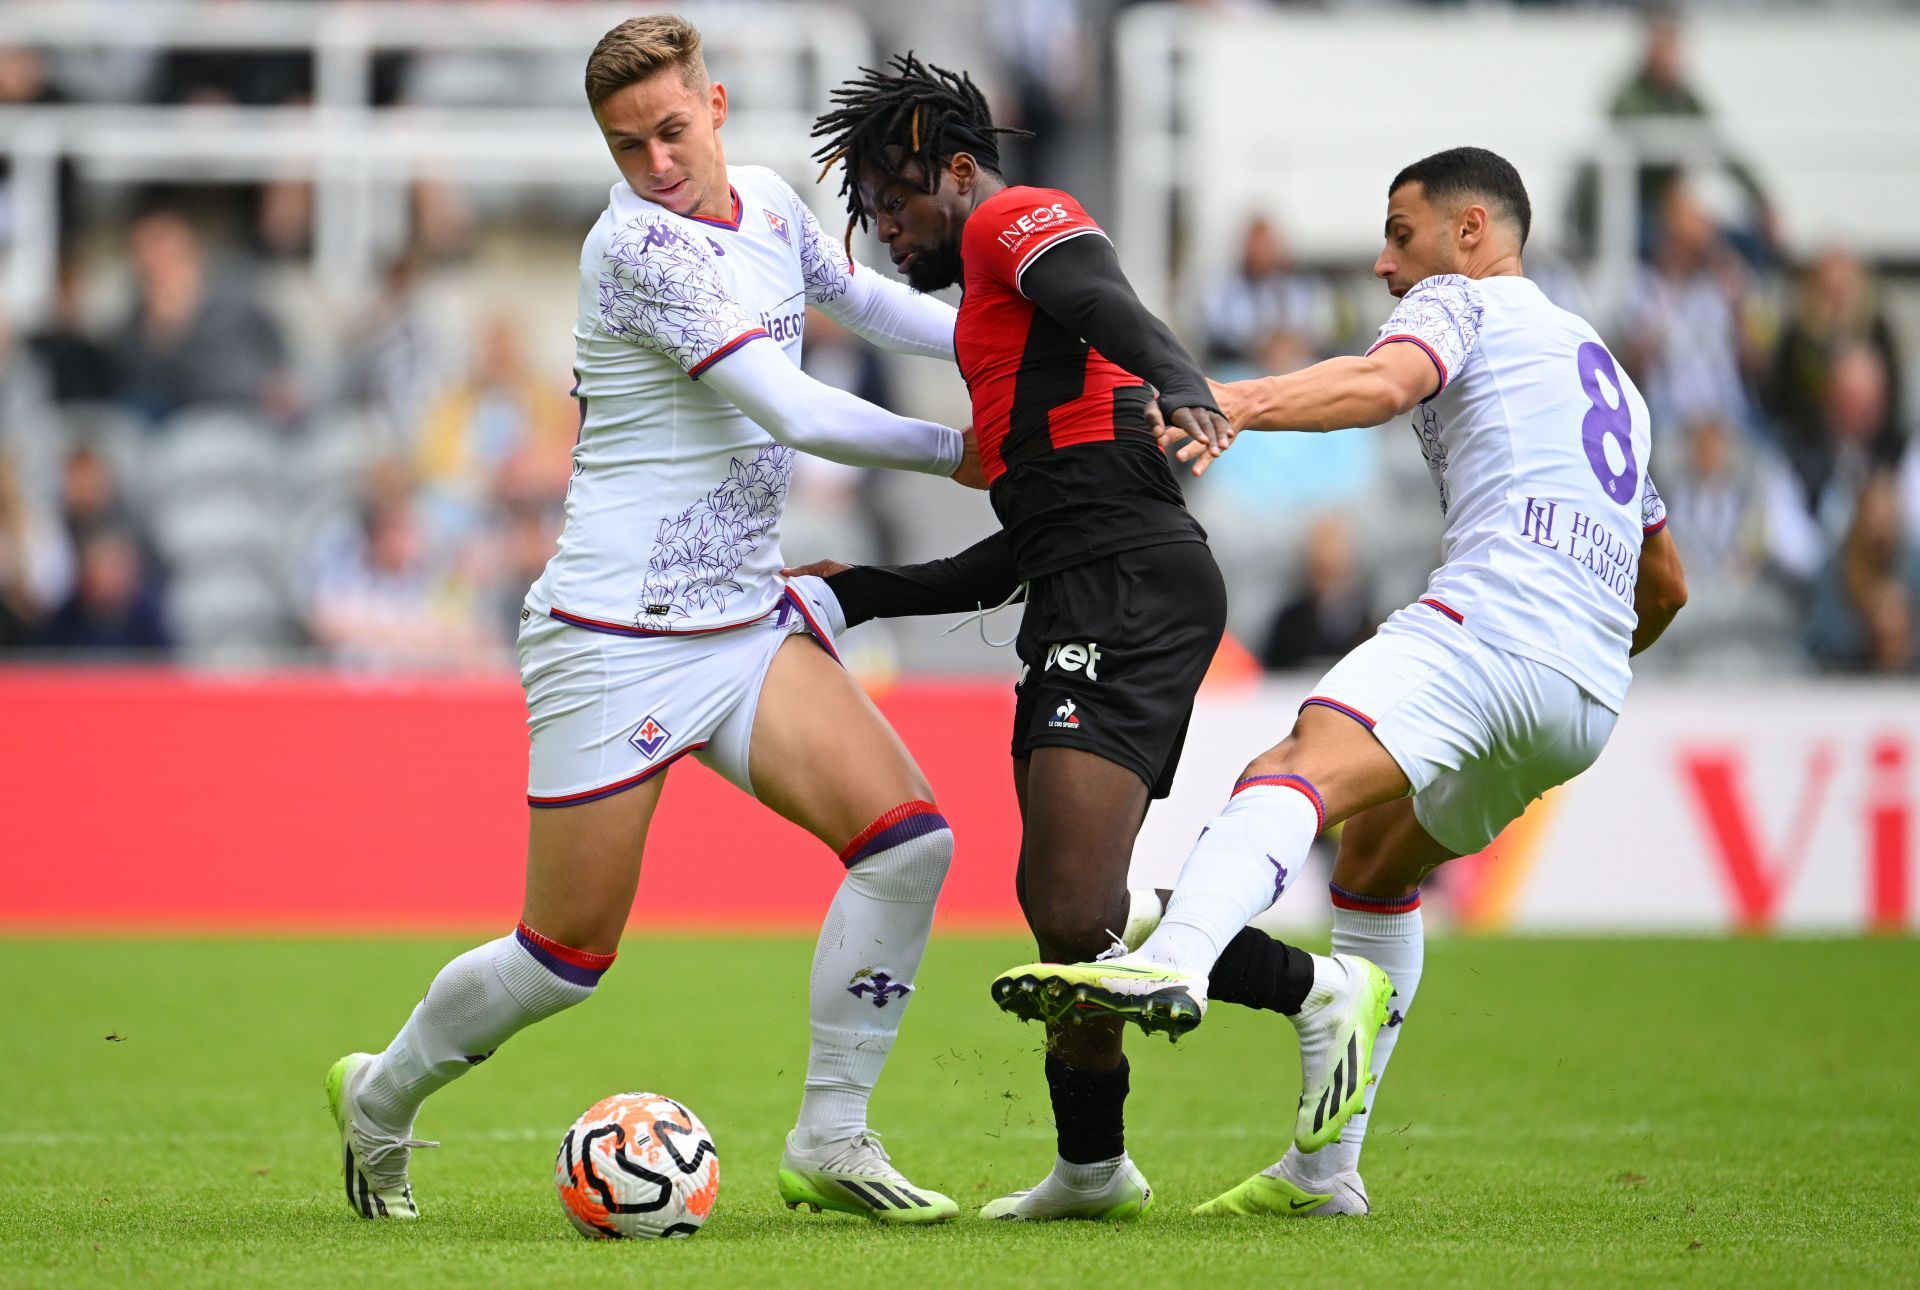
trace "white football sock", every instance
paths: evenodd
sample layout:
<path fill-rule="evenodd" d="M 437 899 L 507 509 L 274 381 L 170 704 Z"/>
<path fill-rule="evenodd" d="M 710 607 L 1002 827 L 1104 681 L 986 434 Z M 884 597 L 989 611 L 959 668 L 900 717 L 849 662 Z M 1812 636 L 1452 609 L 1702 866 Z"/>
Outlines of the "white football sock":
<path fill-rule="evenodd" d="M 1302 1173 L 1317 1180 L 1328 1180 L 1341 1173 L 1356 1171 L 1379 1085 L 1395 1047 L 1421 977 L 1424 954 L 1424 931 L 1417 893 L 1400 901 L 1377 901 L 1334 888 L 1333 951 L 1368 958 L 1384 971 L 1394 986 L 1388 1023 L 1376 1036 L 1371 1065 L 1376 1081 L 1366 1089 L 1364 1108 L 1347 1122 L 1338 1138 L 1319 1152 L 1297 1156 Z"/>
<path fill-rule="evenodd" d="M 521 924 L 515 933 L 464 952 L 443 968 L 394 1040 L 367 1068 L 356 1092 L 357 1105 L 380 1129 L 405 1137 L 425 1098 L 486 1059 L 504 1041 L 522 1028 L 588 998 L 616 956 L 587 954 L 556 943 Z"/>
<path fill-rule="evenodd" d="M 1321 830 L 1323 809 L 1318 793 L 1302 776 L 1252 776 L 1239 782 L 1227 807 L 1208 824 L 1185 861 L 1160 924 L 1138 951 L 1139 956 L 1188 975 L 1207 976 L 1226 944 L 1257 916 L 1276 902 L 1302 869 L 1313 840 Z"/>
<path fill-rule="evenodd" d="M 816 949 L 810 983 L 811 1045 L 803 1098 L 795 1133 L 800 1149 L 809 1150 L 865 1132 L 868 1102 L 897 1033 L 929 935 L 935 904 L 951 859 L 954 842 L 946 821 L 930 803 L 911 802 L 890 811 L 856 837 L 840 855 L 849 870 L 830 907 Z"/>

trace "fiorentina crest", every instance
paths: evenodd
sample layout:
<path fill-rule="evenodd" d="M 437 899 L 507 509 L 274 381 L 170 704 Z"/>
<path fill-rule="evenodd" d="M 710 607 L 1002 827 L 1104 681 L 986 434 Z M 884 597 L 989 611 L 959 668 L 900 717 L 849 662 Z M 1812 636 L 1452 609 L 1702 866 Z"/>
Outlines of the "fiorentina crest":
<path fill-rule="evenodd" d="M 764 212 L 771 230 L 784 241 L 790 241 L 786 220 L 773 211 L 769 210 Z"/>
<path fill-rule="evenodd" d="M 670 733 L 653 718 L 650 714 L 640 725 L 629 738 L 629 742 L 649 760 L 654 758 L 671 737 Z"/>

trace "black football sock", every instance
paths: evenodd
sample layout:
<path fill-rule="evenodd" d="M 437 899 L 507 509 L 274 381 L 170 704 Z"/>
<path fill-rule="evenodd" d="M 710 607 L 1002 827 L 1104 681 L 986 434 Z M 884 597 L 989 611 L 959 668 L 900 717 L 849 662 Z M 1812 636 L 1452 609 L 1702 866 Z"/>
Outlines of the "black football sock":
<path fill-rule="evenodd" d="M 1059 1157 L 1074 1164 L 1089 1164 L 1113 1159 L 1124 1154 L 1124 1105 L 1129 1089 L 1129 1067 L 1124 1057 L 1116 1068 L 1105 1071 L 1076 1069 L 1050 1055 L 1046 1058 L 1045 1069 L 1058 1138 Z"/>
<path fill-rule="evenodd" d="M 1209 977 L 1208 991 L 1209 999 L 1274 1011 L 1290 1016 L 1297 1014 L 1310 991 L 1315 973 L 1311 954 L 1288 945 L 1255 928 L 1247 926 L 1225 946 Z"/>

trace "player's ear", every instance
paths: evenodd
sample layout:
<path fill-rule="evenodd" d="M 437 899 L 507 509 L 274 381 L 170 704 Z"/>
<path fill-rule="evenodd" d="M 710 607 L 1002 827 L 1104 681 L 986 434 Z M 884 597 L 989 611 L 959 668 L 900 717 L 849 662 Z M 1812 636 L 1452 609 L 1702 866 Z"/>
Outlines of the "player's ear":
<path fill-rule="evenodd" d="M 952 176 L 956 193 L 960 196 L 967 196 L 976 182 L 979 172 L 973 157 L 969 154 L 962 152 L 954 155 L 947 164 L 947 171 Z"/>
<path fill-rule="evenodd" d="M 724 85 L 718 82 L 712 82 L 709 88 L 709 99 L 713 128 L 717 130 L 725 123 L 728 113 L 728 98 Z"/>
<path fill-rule="evenodd" d="M 1489 218 L 1486 208 L 1478 204 L 1468 204 L 1456 219 L 1458 241 L 1463 250 L 1475 248 L 1487 234 Z"/>

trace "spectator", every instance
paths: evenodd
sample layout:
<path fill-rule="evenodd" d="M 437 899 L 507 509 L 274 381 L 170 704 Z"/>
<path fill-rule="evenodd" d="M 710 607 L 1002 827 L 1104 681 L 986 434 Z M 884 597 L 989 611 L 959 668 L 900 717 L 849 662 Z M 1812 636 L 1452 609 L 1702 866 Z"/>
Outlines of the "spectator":
<path fill-rule="evenodd" d="M 283 424 L 293 420 L 295 401 L 284 341 L 274 320 L 252 297 L 240 276 L 212 273 L 202 241 L 184 217 L 170 210 L 156 210 L 137 218 L 129 232 L 128 246 L 137 285 L 137 303 L 117 343 L 125 371 L 124 401 L 156 423 L 185 407 L 201 404 L 229 406 L 262 415 Z"/>
<path fill-rule="evenodd" d="M 52 611 L 65 600 L 72 583 L 72 552 L 61 526 L 43 510 L 35 506 L 9 456 L 0 451 L 0 648 L 17 647 L 31 643 Z"/>
<path fill-rule="evenodd" d="M 1829 248 L 1808 266 L 1797 307 L 1776 345 L 1761 386 L 1761 396 L 1812 510 L 1817 507 L 1850 442 L 1857 444 L 1866 464 L 1875 469 L 1896 469 L 1905 449 L 1901 353 L 1891 326 L 1874 296 L 1859 260 L 1843 249 Z"/>
<path fill-rule="evenodd" d="M 82 317 L 81 283 L 77 264 L 71 258 L 62 260 L 58 269 L 52 313 L 47 326 L 30 337 L 28 343 L 49 377 L 51 399 L 60 404 L 118 399 L 120 391 L 120 374 L 112 351 L 87 328 Z"/>
<path fill-rule="evenodd" d="M 389 492 L 366 505 L 355 538 L 322 551 L 309 604 L 309 631 L 335 665 L 355 670 L 466 669 L 500 661 L 495 637 L 477 621 L 472 588 L 464 586 L 431 556 L 415 498 Z"/>
<path fill-rule="evenodd" d="M 172 644 L 164 619 L 161 591 L 157 581 L 147 575 L 136 537 L 123 527 L 105 527 L 92 531 L 78 546 L 78 573 L 72 595 L 44 626 L 37 644 L 59 650 L 164 653 Z"/>
<path fill-rule="evenodd" d="M 134 531 L 134 520 L 111 469 L 104 458 L 93 448 L 83 445 L 69 453 L 63 465 L 60 488 L 62 522 L 70 540 L 77 549 L 96 534 L 105 531 Z"/>
<path fill-rule="evenodd" d="M 1642 267 L 1629 293 L 1623 328 L 1628 338 L 1622 349 L 1628 369 L 1638 380 L 1656 425 L 1723 421 L 1745 429 L 1749 421 L 1743 366 L 1742 310 L 1745 296 L 1745 274 L 1688 186 L 1677 181 L 1668 187 L 1662 210 L 1660 238 L 1652 265 Z"/>
<path fill-rule="evenodd" d="M 521 333 L 513 319 L 499 314 L 481 324 L 469 378 L 445 391 L 427 413 L 417 453 L 421 477 L 435 511 L 435 527 L 452 536 L 477 527 L 508 477 L 534 481 L 549 496 L 563 495 L 571 472 L 571 449 L 578 432 L 578 413 L 557 384 L 533 376 L 526 360 Z"/>
<path fill-rule="evenodd" d="M 1215 361 L 1256 361 L 1261 344 L 1281 332 L 1312 362 L 1321 357 L 1343 324 L 1338 298 L 1323 279 L 1296 270 L 1283 235 L 1265 216 L 1254 216 L 1244 230 L 1239 261 L 1233 272 L 1208 288 L 1201 305 L 1208 357 Z"/>
<path fill-rule="evenodd" d="M 0 46 L 0 107 L 52 106 L 65 102 L 66 96 L 47 79 L 43 58 L 38 50 L 20 46 Z M 72 232 L 76 216 L 78 179 L 74 159 L 64 155 L 55 163 L 53 219 L 62 241 Z M 18 208 L 13 182 L 11 153 L 0 150 L 0 247 L 13 241 L 17 229 L 26 221 L 43 218 L 38 210 Z"/>
<path fill-rule="evenodd" d="M 1276 613 L 1261 651 L 1261 665 L 1269 671 L 1303 667 L 1340 657 L 1372 635 L 1374 622 L 1370 591 L 1356 561 L 1352 531 L 1346 519 L 1331 512 L 1318 518 L 1308 530 L 1301 587 Z"/>
<path fill-rule="evenodd" d="M 449 377 L 443 330 L 429 318 L 420 298 L 417 266 L 410 257 L 399 257 L 390 263 L 383 274 L 381 293 L 367 317 L 361 320 L 348 340 L 345 386 L 346 398 L 374 415 L 393 446 L 405 442 L 425 425 L 433 402 Z"/>
<path fill-rule="evenodd" d="M 1687 81 L 1679 22 L 1671 13 L 1655 9 L 1648 14 L 1641 62 L 1609 103 L 1607 114 L 1625 133 L 1646 133 L 1652 143 L 1660 137 L 1653 132 L 1680 122 L 1694 122 L 1698 133 L 1694 162 L 1711 161 L 1739 188 L 1748 208 L 1735 222 L 1735 244 L 1754 263 L 1770 262 L 1777 247 L 1776 223 L 1770 202 L 1750 168 L 1733 155 L 1710 128 L 1711 109 Z M 1642 163 L 1637 174 L 1637 200 L 1641 218 L 1639 240 L 1644 255 L 1658 231 L 1658 216 L 1670 185 L 1678 180 L 1682 170 L 1671 157 L 1655 156 Z M 1595 243 L 1598 203 L 1597 172 L 1589 165 L 1578 175 L 1572 201 L 1576 244 L 1590 250 Z"/>
<path fill-rule="evenodd" d="M 1828 671 L 1911 673 L 1916 663 L 1912 625 L 1913 608 L 1920 593 L 1920 552 L 1904 529 L 1895 481 L 1888 472 L 1875 474 L 1862 488 L 1848 534 L 1818 586 L 1807 639 L 1815 659 Z"/>

